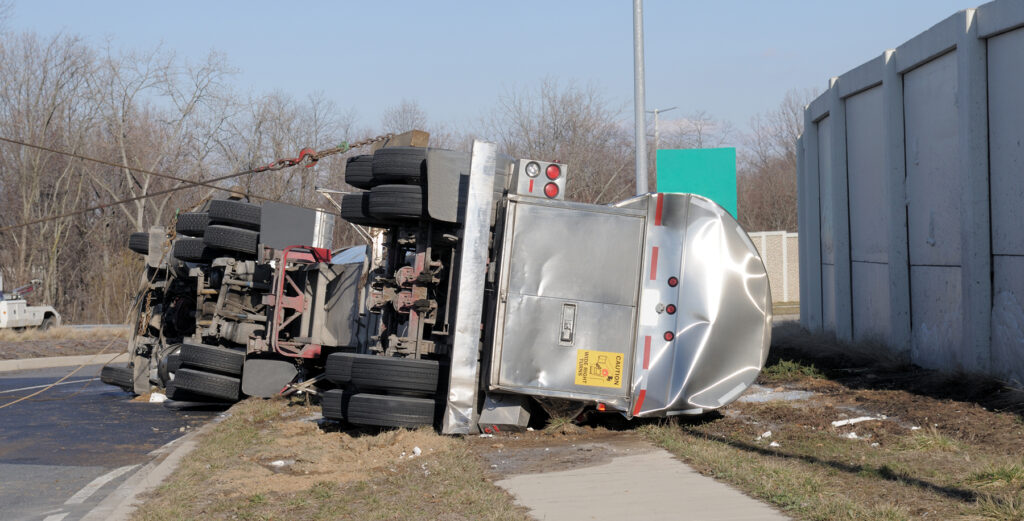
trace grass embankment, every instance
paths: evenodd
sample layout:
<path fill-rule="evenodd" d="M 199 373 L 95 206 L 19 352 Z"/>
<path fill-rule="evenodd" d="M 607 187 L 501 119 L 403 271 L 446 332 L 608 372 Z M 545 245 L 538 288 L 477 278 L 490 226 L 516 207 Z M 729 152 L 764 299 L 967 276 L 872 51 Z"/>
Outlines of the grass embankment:
<path fill-rule="evenodd" d="M 34 329 L 25 330 L 19 333 L 9 329 L 0 329 L 0 360 L 63 356 L 88 355 L 103 353 L 117 354 L 125 349 L 129 332 L 128 328 L 95 328 L 82 330 L 68 327 L 55 327 L 45 331 Z"/>
<path fill-rule="evenodd" d="M 875 351 L 861 346 L 846 346 L 792 331 L 779 337 L 760 383 L 778 390 L 806 389 L 816 393 L 810 400 L 732 404 L 720 415 L 689 421 L 642 427 L 645 436 L 674 453 L 701 472 L 731 484 L 801 520 L 900 520 L 911 519 L 1024 520 L 1024 422 L 1018 394 L 991 382 L 969 377 L 942 375 L 889 360 L 859 358 Z M 879 418 L 835 427 L 831 422 L 866 416 Z"/>
<path fill-rule="evenodd" d="M 319 410 L 278 400 L 250 399 L 233 406 L 228 417 L 204 436 L 196 449 L 160 488 L 154 491 L 134 515 L 135 520 L 223 519 L 261 520 L 282 519 L 450 520 L 529 520 L 522 508 L 515 506 L 509 496 L 484 478 L 484 465 L 462 439 L 440 436 L 431 430 L 339 431 L 328 424 L 326 430 L 307 418 Z M 421 455 L 413 455 L 418 446 Z"/>
<path fill-rule="evenodd" d="M 0 342 L 13 342 L 59 340 L 107 340 L 117 338 L 128 338 L 129 329 L 125 327 L 110 327 L 79 329 L 63 326 L 50 328 L 45 331 L 33 328 L 28 328 L 19 332 L 12 329 L 0 329 Z"/>

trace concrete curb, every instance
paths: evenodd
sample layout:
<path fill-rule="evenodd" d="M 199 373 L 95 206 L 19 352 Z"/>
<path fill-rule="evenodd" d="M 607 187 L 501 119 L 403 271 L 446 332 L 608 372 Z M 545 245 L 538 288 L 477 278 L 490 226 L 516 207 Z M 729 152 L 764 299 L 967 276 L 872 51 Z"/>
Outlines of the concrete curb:
<path fill-rule="evenodd" d="M 105 364 L 115 362 L 127 362 L 129 358 L 127 353 L 105 353 L 101 355 L 91 355 L 48 357 L 8 360 L 0 360 L 0 372 L 6 372 L 24 370 L 42 369 L 58 367 L 76 366 L 84 364 L 89 365 Z"/>
<path fill-rule="evenodd" d="M 152 452 L 156 458 L 133 474 L 123 483 L 83 517 L 80 521 L 127 521 L 139 505 L 138 497 L 160 485 L 198 445 L 199 437 L 210 431 L 227 416 L 222 415 L 215 418 L 201 428 L 168 443 Z"/>

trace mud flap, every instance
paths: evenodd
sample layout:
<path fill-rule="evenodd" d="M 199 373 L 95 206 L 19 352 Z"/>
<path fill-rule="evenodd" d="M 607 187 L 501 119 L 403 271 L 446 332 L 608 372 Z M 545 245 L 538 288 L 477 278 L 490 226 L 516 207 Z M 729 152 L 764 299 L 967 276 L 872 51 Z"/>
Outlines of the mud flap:
<path fill-rule="evenodd" d="M 151 359 L 149 355 L 144 356 L 137 354 L 133 354 L 132 358 L 133 382 L 134 390 L 135 394 L 142 395 L 150 392 L 152 385 L 150 380 L 152 369 Z"/>
<path fill-rule="evenodd" d="M 277 395 L 285 386 L 293 381 L 298 373 L 296 366 L 292 362 L 284 360 L 251 358 L 245 361 L 241 386 L 242 392 L 246 395 L 267 398 Z"/>

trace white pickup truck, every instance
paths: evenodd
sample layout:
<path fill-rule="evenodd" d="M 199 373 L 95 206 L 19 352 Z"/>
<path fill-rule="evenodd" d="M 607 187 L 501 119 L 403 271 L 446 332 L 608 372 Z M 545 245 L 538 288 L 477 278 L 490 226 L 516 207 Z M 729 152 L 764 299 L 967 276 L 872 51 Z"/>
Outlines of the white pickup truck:
<path fill-rule="evenodd" d="M 29 306 L 23 297 L 36 289 L 42 281 L 34 280 L 28 285 L 20 287 L 10 292 L 3 292 L 3 278 L 0 274 L 0 329 L 12 329 L 19 331 L 25 328 L 37 328 L 44 330 L 60 325 L 61 317 L 52 306 Z"/>

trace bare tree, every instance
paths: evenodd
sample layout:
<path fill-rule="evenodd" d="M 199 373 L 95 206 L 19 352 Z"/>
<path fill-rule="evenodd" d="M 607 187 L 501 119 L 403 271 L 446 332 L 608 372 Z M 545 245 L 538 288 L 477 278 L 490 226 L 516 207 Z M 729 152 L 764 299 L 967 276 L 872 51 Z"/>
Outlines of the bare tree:
<path fill-rule="evenodd" d="M 716 119 L 705 111 L 698 110 L 679 120 L 670 120 L 663 123 L 664 127 L 660 132 L 661 148 L 696 149 L 720 147 L 735 143 L 737 138 L 736 131 L 732 124 L 727 121 Z"/>
<path fill-rule="evenodd" d="M 0 83 L 0 134 L 26 142 L 81 153 L 94 126 L 90 79 L 94 70 L 94 55 L 80 39 L 61 34 L 45 40 L 31 33 L 7 39 L 0 47 L 0 70 L 4 70 L 4 81 Z M 67 157 L 37 149 L 4 146 L 0 151 L 0 184 L 3 188 L 4 212 L 0 213 L 0 222 L 12 224 L 37 220 L 78 205 L 84 199 L 83 170 L 89 168 Z M 68 217 L 22 227 L 0 237 L 0 259 L 9 279 L 24 281 L 34 278 L 44 279 L 42 297 L 48 300 L 59 300 L 64 287 L 59 284 L 58 271 L 73 260 L 62 246 L 73 239 L 74 221 Z"/>
<path fill-rule="evenodd" d="M 428 125 L 428 120 L 426 114 L 416 101 L 412 101 L 404 99 L 397 105 L 391 106 L 386 109 L 382 116 L 382 127 L 385 132 L 395 133 L 399 133 L 415 129 L 426 130 Z"/>
<path fill-rule="evenodd" d="M 801 91 L 790 90 L 777 108 L 755 116 L 751 122 L 751 132 L 746 138 L 747 147 L 740 156 L 738 206 L 740 222 L 748 230 L 780 230 L 797 231 L 796 141 L 803 130 L 803 107 L 816 96 L 816 92 L 808 90 Z"/>
<path fill-rule="evenodd" d="M 567 163 L 571 176 L 567 189 L 567 198 L 589 202 L 604 202 L 616 200 L 634 191 L 632 152 L 632 138 L 621 116 L 621 109 L 613 108 L 600 92 L 591 87 L 583 88 L 571 83 L 565 86 L 552 79 L 546 79 L 535 90 L 507 91 L 499 97 L 497 107 L 485 122 L 482 133 L 497 141 L 506 152 L 514 156 Z"/>
<path fill-rule="evenodd" d="M 179 65 L 173 54 L 157 49 L 143 53 L 116 54 L 108 48 L 101 66 L 102 100 L 104 126 L 110 137 L 108 155 L 115 162 L 124 166 L 114 175 L 93 175 L 92 180 L 96 187 L 113 199 L 129 196 L 141 196 L 178 183 L 150 175 L 146 171 L 158 171 L 181 178 L 195 178 L 195 163 L 203 160 L 210 153 L 210 140 L 199 132 L 216 132 L 215 128 L 202 125 L 201 120 L 221 120 L 220 115 L 206 113 L 210 107 L 222 108 L 220 104 L 212 103 L 220 94 L 223 80 L 232 72 L 220 56 L 212 53 L 205 62 L 195 65 Z M 136 230 L 141 231 L 164 217 L 171 195 L 138 200 L 118 206 Z"/>

